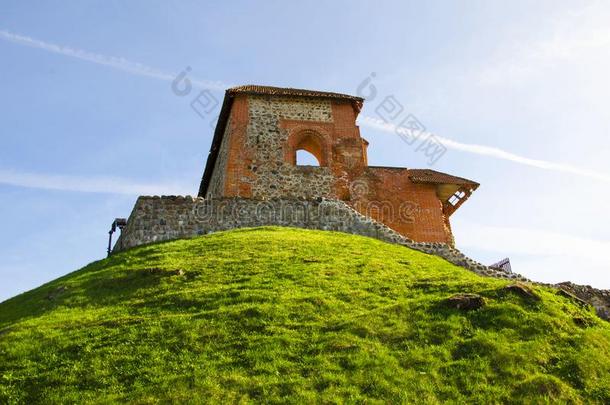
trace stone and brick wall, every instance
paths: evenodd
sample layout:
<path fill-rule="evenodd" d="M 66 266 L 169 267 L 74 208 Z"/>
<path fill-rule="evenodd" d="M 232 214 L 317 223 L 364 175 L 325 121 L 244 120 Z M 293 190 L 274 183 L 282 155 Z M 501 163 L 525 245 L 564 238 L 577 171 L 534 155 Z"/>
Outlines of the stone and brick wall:
<path fill-rule="evenodd" d="M 304 127 L 311 128 L 313 124 L 325 124 L 332 123 L 332 107 L 330 101 L 311 98 L 298 98 L 251 96 L 236 97 L 233 103 L 229 119 L 214 172 L 212 183 L 221 187 L 210 188 L 206 197 L 225 197 L 268 198 L 286 197 L 291 198 L 311 198 L 332 196 L 334 177 L 329 167 L 317 167 L 310 170 L 304 170 L 287 161 L 286 154 L 291 132 L 280 124 L 285 121 L 300 122 Z"/>
<path fill-rule="evenodd" d="M 181 238 L 187 238 L 219 231 L 248 227 L 271 226 L 284 226 L 310 229 L 329 230 L 371 237 L 387 242 L 400 244 L 427 253 L 442 257 L 454 264 L 464 267 L 483 275 L 499 276 L 524 280 L 521 276 L 512 273 L 490 268 L 470 259 L 448 244 L 417 242 L 407 238 L 383 224 L 361 214 L 344 202 L 336 199 L 270 199 L 266 200 L 248 199 L 237 197 L 229 198 L 209 199 L 178 196 L 148 197 L 139 197 L 124 229 L 114 248 L 115 252 L 144 244 Z"/>
<path fill-rule="evenodd" d="M 408 169 L 400 168 L 369 167 L 352 183 L 350 204 L 360 212 L 373 218 L 404 235 L 408 235 L 411 239 L 419 241 L 432 241 L 453 244 L 452 233 L 444 214 L 442 204 L 437 195 L 437 187 L 433 184 L 421 184 L 411 182 L 408 177 Z"/>
<path fill-rule="evenodd" d="M 434 185 L 410 182 L 407 169 L 367 167 L 366 146 L 355 123 L 357 114 L 350 103 L 318 98 L 239 95 L 234 99 L 206 198 L 239 197 L 259 199 L 282 198 L 325 198 L 342 200 L 360 212 L 417 241 L 453 243 L 451 230 Z M 304 149 L 315 155 L 321 163 L 320 167 L 296 166 L 295 157 L 297 149 Z"/>

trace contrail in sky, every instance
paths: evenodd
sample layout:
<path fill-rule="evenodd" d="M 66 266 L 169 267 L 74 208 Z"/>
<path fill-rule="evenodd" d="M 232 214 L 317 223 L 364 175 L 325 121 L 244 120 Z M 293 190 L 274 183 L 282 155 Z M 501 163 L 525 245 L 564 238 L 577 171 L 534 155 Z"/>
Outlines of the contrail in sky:
<path fill-rule="evenodd" d="M 597 171 L 560 163 L 537 159 L 528 158 L 498 148 L 483 145 L 463 143 L 434 134 L 434 137 L 446 148 L 509 161 L 523 165 L 554 171 L 574 174 L 599 180 L 610 182 L 610 175 Z M 364 116 L 359 118 L 359 125 L 389 133 L 409 136 L 408 130 L 403 128 L 399 128 L 395 125 L 373 117 Z M 420 135 L 422 138 L 430 133 L 425 133 Z"/>
<path fill-rule="evenodd" d="M 74 58 L 124 71 L 133 74 L 170 82 L 174 80 L 176 75 L 168 73 L 152 67 L 139 63 L 130 61 L 121 57 L 108 56 L 79 49 L 47 42 L 21 35 L 8 32 L 4 30 L 0 30 L 0 39 L 15 43 L 21 45 L 44 50 L 50 52 Z M 191 79 L 191 81 L 195 86 L 213 90 L 218 90 L 222 91 L 231 86 L 218 81 Z"/>
<path fill-rule="evenodd" d="M 0 39 L 21 45 L 39 49 L 58 54 L 113 68 L 132 74 L 172 82 L 176 76 L 152 67 L 139 63 L 130 61 L 124 58 L 104 55 L 70 47 L 47 42 L 22 35 L 11 33 L 5 30 L 0 30 Z M 605 173 L 566 164 L 524 157 L 498 148 L 484 145 L 462 143 L 451 139 L 435 135 L 436 139 L 440 141 L 445 147 L 455 150 L 508 161 L 527 166 L 553 171 L 573 174 L 606 182 L 610 182 L 610 175 Z M 379 119 L 363 116 L 359 121 L 360 125 L 385 132 L 396 134 L 403 129 L 397 129 L 395 125 L 386 123 Z M 223 91 L 232 85 L 218 81 L 191 79 L 192 84 L 206 89 Z M 115 184 L 111 182 L 105 185 L 113 184 L 118 187 L 110 187 L 121 193 L 124 188 L 120 182 Z M 6 182 L 8 174 L 0 172 L 0 182 Z M 147 190 L 146 186 L 141 188 L 142 191 Z M 12 184 L 17 184 L 13 180 Z"/>

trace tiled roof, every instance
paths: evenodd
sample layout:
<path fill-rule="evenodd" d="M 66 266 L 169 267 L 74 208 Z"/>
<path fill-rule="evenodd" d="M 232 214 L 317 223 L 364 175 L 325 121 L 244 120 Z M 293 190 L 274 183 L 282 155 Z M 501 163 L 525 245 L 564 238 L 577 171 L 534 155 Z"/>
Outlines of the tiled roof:
<path fill-rule="evenodd" d="M 479 183 L 467 179 L 428 169 L 408 169 L 408 176 L 413 182 L 418 183 L 450 184 L 471 186 L 476 189 L 479 185 Z"/>
<path fill-rule="evenodd" d="M 298 96 L 323 98 L 340 99 L 362 103 L 364 100 L 363 98 L 339 93 L 320 91 L 301 89 L 254 85 L 243 85 L 228 89 L 226 93 L 230 95 L 239 94 L 258 94 L 267 95 L 290 96 Z"/>

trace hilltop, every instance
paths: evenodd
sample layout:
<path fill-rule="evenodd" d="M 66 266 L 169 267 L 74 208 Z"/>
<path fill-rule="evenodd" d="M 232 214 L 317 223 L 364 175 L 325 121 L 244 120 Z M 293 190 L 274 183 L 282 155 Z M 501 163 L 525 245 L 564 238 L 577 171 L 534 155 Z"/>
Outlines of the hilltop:
<path fill-rule="evenodd" d="M 139 403 L 172 402 L 400 402 L 537 403 L 541 402 L 610 403 L 610 324 L 596 317 L 593 310 L 550 288 L 535 285 L 509 288 L 511 281 L 482 277 L 433 256 L 369 238 L 333 232 L 274 227 L 236 230 L 195 238 L 142 246 L 116 254 L 0 304 L 0 403 L 54 403 L 131 401 Z M 450 306 L 446 299 L 456 294 L 477 294 L 484 306 L 468 311 Z"/>

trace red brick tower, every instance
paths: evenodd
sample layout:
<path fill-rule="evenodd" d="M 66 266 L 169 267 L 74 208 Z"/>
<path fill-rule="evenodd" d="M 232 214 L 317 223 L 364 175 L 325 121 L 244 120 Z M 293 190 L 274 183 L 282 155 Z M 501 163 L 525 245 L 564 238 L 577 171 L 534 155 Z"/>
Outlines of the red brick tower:
<path fill-rule="evenodd" d="M 415 241 L 453 243 L 449 218 L 478 186 L 476 182 L 431 170 L 367 166 L 367 141 L 361 137 L 356 121 L 364 100 L 358 97 L 336 93 L 249 85 L 227 89 L 199 191 L 200 197 L 239 197 L 263 200 L 273 198 L 332 198 L 344 201 L 363 214 L 383 223 Z M 296 157 L 299 150 L 304 150 L 315 156 L 320 166 L 298 166 Z"/>

